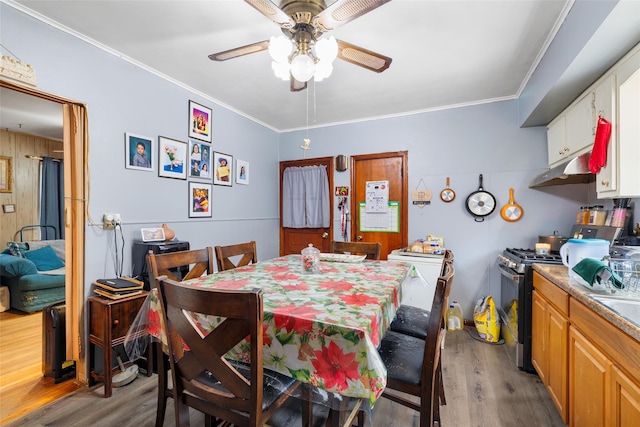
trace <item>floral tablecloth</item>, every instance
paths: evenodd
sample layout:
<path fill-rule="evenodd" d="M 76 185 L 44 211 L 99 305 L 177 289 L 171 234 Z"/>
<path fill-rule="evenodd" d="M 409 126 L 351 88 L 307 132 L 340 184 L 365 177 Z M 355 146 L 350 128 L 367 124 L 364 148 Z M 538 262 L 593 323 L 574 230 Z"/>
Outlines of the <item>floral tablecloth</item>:
<path fill-rule="evenodd" d="M 382 336 L 389 327 L 401 300 L 402 284 L 411 268 L 408 264 L 391 261 L 368 261 L 357 263 L 320 262 L 321 274 L 303 274 L 299 255 L 289 255 L 183 282 L 195 286 L 228 289 L 245 289 L 262 288 L 264 296 L 264 367 L 274 370 L 325 390 L 346 396 L 367 399 L 372 405 L 386 387 L 386 370 L 376 349 Z M 155 288 L 150 294 L 149 317 L 149 333 L 166 343 L 159 316 L 160 305 Z M 196 324 L 204 331 L 212 328 L 212 319 L 202 315 L 195 315 Z M 243 359 L 242 348 L 238 347 L 230 357 Z"/>

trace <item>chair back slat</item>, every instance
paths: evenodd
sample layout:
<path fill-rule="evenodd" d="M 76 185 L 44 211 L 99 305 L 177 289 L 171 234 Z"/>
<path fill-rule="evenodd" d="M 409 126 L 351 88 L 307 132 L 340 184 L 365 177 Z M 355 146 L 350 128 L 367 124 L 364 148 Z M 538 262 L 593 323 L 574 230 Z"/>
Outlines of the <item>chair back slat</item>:
<path fill-rule="evenodd" d="M 251 264 L 257 262 L 257 249 L 255 240 L 249 242 L 225 246 L 215 246 L 216 259 L 218 271 L 224 271 Z M 241 256 L 240 260 L 235 263 L 230 258 Z"/>
<path fill-rule="evenodd" d="M 213 247 L 207 247 L 202 249 L 172 252 L 163 254 L 155 254 L 151 252 L 147 255 L 147 264 L 150 282 L 152 286 L 156 283 L 156 278 L 160 276 L 165 276 L 171 280 L 182 281 L 191 279 L 202 276 L 204 274 L 211 274 L 214 272 L 213 257 Z M 178 277 L 173 270 L 181 267 L 187 267 L 189 270 L 184 277 Z"/>
<path fill-rule="evenodd" d="M 366 255 L 366 259 L 373 260 L 380 260 L 381 244 L 380 242 L 349 242 L 331 241 L 331 253 L 348 253 L 354 255 Z"/>
<path fill-rule="evenodd" d="M 247 419 L 252 419 L 259 424 L 262 402 L 263 379 L 262 346 L 263 298 L 261 290 L 228 290 L 192 287 L 160 275 L 157 284 L 169 335 L 169 356 L 175 389 L 180 393 L 187 392 L 184 397 L 189 406 L 204 408 L 222 418 L 241 425 L 247 425 Z M 237 366 L 225 359 L 225 353 L 248 339 L 250 347 L 249 376 L 240 373 Z M 219 318 L 221 322 L 205 333 L 199 330 L 193 317 L 186 313 L 198 313 Z M 235 411 L 242 411 L 248 415 L 239 418 Z M 201 380 L 212 376 L 218 382 Z"/>

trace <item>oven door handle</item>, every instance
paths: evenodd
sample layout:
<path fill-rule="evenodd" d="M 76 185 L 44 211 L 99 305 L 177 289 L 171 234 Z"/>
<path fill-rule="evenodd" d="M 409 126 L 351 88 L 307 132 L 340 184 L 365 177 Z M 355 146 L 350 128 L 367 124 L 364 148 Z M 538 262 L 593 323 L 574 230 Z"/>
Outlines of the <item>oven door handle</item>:
<path fill-rule="evenodd" d="M 515 282 L 518 282 L 520 279 L 520 275 L 516 273 L 515 273 L 510 269 L 509 268 L 502 265 L 499 265 L 500 271 L 502 275 Z"/>

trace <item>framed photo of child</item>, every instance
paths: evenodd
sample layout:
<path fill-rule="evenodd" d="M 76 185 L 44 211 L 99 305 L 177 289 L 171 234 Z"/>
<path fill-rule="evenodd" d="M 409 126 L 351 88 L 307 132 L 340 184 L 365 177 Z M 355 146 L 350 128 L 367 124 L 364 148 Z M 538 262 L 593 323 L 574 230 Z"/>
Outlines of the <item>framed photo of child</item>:
<path fill-rule="evenodd" d="M 236 184 L 247 185 L 249 184 L 249 162 L 237 159 L 236 162 Z"/>
<path fill-rule="evenodd" d="M 187 159 L 187 143 L 168 138 L 159 135 L 159 176 L 164 177 L 180 179 L 186 179 L 188 166 Z"/>
<path fill-rule="evenodd" d="M 126 156 L 125 167 L 128 169 L 132 169 L 146 171 L 155 171 L 155 162 L 152 138 L 131 133 L 125 133 L 125 152 Z"/>
<path fill-rule="evenodd" d="M 195 178 L 210 182 L 213 176 L 212 171 L 211 154 L 211 148 L 210 144 L 195 140 L 190 140 L 189 145 L 189 178 Z"/>
<path fill-rule="evenodd" d="M 213 167 L 215 168 L 214 175 L 214 179 L 213 183 L 217 185 L 232 186 L 233 176 L 233 156 L 221 153 L 214 152 L 212 158 Z"/>
<path fill-rule="evenodd" d="M 211 205 L 212 193 L 212 185 L 203 183 L 193 182 L 189 182 L 189 218 L 206 217 L 212 217 L 212 209 Z"/>
<path fill-rule="evenodd" d="M 189 103 L 189 137 L 198 139 L 203 141 L 210 142 L 212 141 L 211 130 L 212 110 L 195 102 L 190 100 Z"/>

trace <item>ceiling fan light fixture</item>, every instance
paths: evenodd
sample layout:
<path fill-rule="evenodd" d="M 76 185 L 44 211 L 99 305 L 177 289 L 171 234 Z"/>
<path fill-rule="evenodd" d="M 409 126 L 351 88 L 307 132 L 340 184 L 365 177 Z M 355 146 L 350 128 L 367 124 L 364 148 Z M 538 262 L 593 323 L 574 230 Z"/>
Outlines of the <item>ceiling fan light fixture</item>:
<path fill-rule="evenodd" d="M 297 80 L 301 82 L 306 82 L 310 80 L 314 75 L 315 70 L 315 66 L 314 62 L 312 58 L 306 54 L 297 54 L 293 59 L 291 63 L 291 75 Z"/>
<path fill-rule="evenodd" d="M 272 61 L 272 69 L 274 72 L 275 76 L 280 78 L 284 81 L 288 81 L 290 78 L 290 66 L 288 62 L 280 62 Z"/>
<path fill-rule="evenodd" d="M 288 62 L 288 58 L 291 53 L 293 45 L 289 39 L 283 36 L 271 36 L 268 49 L 271 57 L 275 62 L 283 63 Z"/>
<path fill-rule="evenodd" d="M 333 65 L 331 61 L 321 60 L 315 64 L 314 81 L 319 82 L 326 78 L 330 76 L 333 70 Z"/>
<path fill-rule="evenodd" d="M 317 57 L 322 61 L 327 61 L 330 63 L 335 60 L 338 54 L 338 44 L 334 36 L 329 37 L 318 40 L 315 44 L 315 52 Z"/>

